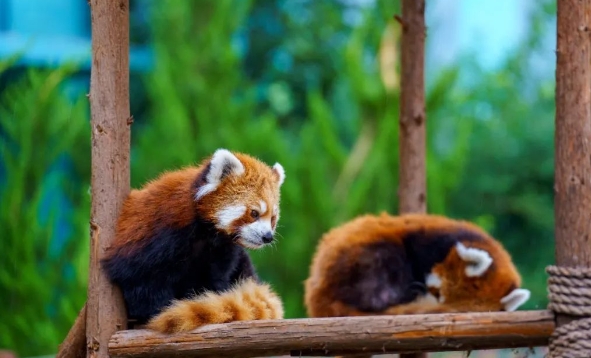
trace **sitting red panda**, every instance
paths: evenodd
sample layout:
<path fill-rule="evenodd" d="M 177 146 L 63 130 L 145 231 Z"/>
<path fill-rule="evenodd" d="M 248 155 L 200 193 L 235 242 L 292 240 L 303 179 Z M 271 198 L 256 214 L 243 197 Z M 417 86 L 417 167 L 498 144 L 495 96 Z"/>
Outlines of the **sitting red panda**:
<path fill-rule="evenodd" d="M 501 245 L 480 228 L 470 223 L 433 215 L 411 214 L 395 217 L 384 213 L 379 216 L 362 216 L 333 229 L 324 235 L 319 244 L 311 265 L 309 278 L 305 282 L 305 303 L 309 317 L 327 317 L 390 314 L 409 314 L 482 311 L 513 311 L 529 299 L 530 293 L 527 289 L 520 288 L 521 279 L 509 255 Z"/>
<path fill-rule="evenodd" d="M 167 333 L 188 331 L 208 323 L 221 323 L 238 320 L 279 319 L 283 317 L 282 302 L 269 286 L 260 282 L 245 248 L 256 249 L 272 243 L 279 216 L 280 189 L 285 177 L 283 167 L 278 163 L 271 167 L 248 155 L 220 149 L 198 166 L 165 173 L 139 190 L 132 190 L 124 203 L 117 223 L 115 240 L 102 260 L 102 266 L 110 280 L 121 288 L 129 317 L 154 330 Z"/>

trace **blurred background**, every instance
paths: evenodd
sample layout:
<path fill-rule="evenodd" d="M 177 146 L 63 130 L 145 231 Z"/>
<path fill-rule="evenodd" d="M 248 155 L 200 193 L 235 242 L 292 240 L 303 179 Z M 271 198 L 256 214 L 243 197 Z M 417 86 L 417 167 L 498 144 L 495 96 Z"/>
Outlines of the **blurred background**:
<path fill-rule="evenodd" d="M 326 230 L 362 213 L 397 212 L 399 61 L 400 28 L 392 16 L 400 12 L 399 0 L 131 0 L 131 112 L 136 120 L 132 126 L 131 185 L 137 188 L 161 172 L 196 163 L 219 147 L 248 152 L 269 163 L 280 161 L 286 169 L 278 243 L 273 248 L 251 253 L 262 278 L 270 282 L 284 299 L 287 318 L 304 317 L 303 285 L 317 241 Z M 473 221 L 493 233 L 510 251 L 533 297 L 522 309 L 543 309 L 547 305 L 545 266 L 554 262 L 553 173 L 555 2 L 547 0 L 427 0 L 427 36 L 426 63 L 428 147 L 428 211 Z M 0 349 L 10 349 L 22 357 L 54 354 L 86 299 L 88 266 L 90 187 L 90 142 L 88 94 L 90 69 L 90 13 L 86 0 L 0 0 Z M 499 352 L 472 352 L 473 357 L 520 357 L 539 353 L 511 350 Z"/>

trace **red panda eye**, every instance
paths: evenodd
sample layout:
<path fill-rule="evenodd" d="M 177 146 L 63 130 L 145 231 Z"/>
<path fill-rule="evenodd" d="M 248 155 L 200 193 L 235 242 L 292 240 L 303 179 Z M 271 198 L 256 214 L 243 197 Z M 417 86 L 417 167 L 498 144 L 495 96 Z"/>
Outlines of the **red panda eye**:
<path fill-rule="evenodd" d="M 251 217 L 255 219 L 258 219 L 260 214 L 259 213 L 257 210 L 251 210 Z"/>

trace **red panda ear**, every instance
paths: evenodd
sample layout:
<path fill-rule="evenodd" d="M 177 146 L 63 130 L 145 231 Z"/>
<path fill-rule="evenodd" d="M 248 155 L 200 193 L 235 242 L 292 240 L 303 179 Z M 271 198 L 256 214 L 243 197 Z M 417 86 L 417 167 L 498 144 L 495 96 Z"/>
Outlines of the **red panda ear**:
<path fill-rule="evenodd" d="M 281 164 L 277 163 L 275 163 L 272 169 L 278 178 L 279 182 L 279 185 L 280 187 L 283 183 L 285 179 L 285 173 L 284 169 Z"/>
<path fill-rule="evenodd" d="M 196 200 L 215 190 L 222 180 L 229 175 L 242 175 L 245 170 L 244 166 L 237 157 L 228 150 L 224 149 L 217 149 L 213 155 L 208 166 L 207 172 L 205 175 L 205 184 L 199 188 L 196 194 Z"/>
<path fill-rule="evenodd" d="M 465 272 L 468 277 L 475 277 L 482 276 L 488 269 L 491 265 L 493 261 L 489 253 L 483 249 L 475 248 L 468 248 L 459 241 L 456 245 L 456 250 L 460 258 L 470 264 L 466 266 Z"/>
<path fill-rule="evenodd" d="M 517 288 L 512 291 L 507 295 L 500 300 L 500 303 L 504 305 L 504 310 L 509 312 L 514 311 L 520 306 L 526 302 L 530 297 L 530 291 L 526 289 L 521 288 Z"/>

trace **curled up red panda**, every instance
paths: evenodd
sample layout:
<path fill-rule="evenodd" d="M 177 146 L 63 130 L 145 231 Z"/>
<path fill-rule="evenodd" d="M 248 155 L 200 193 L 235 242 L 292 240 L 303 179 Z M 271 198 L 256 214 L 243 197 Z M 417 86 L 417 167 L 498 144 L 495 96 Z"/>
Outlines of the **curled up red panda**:
<path fill-rule="evenodd" d="M 280 189 L 285 177 L 283 167 L 278 163 L 271 167 L 248 155 L 220 149 L 197 166 L 166 173 L 138 190 L 132 190 L 124 202 L 117 224 L 115 241 L 102 259 L 102 266 L 110 280 L 121 288 L 129 317 L 154 330 L 166 333 L 188 331 L 208 323 L 221 323 L 239 320 L 278 319 L 283 318 L 283 307 L 280 299 L 267 284 L 260 282 L 245 248 L 256 249 L 272 243 L 279 218 Z"/>
<path fill-rule="evenodd" d="M 521 278 L 510 257 L 502 245 L 479 227 L 471 223 L 434 215 L 412 214 L 393 216 L 384 213 L 378 216 L 368 215 L 359 217 L 331 230 L 322 237 L 312 261 L 309 277 L 305 283 L 305 303 L 309 317 L 325 317 L 391 314 L 407 314 L 492 311 L 514 311 L 529 299 L 530 291 L 521 287 Z"/>

